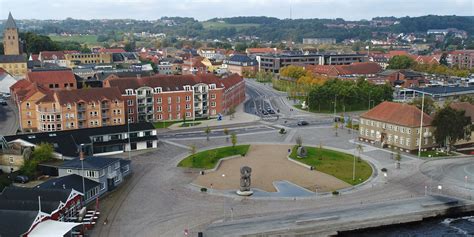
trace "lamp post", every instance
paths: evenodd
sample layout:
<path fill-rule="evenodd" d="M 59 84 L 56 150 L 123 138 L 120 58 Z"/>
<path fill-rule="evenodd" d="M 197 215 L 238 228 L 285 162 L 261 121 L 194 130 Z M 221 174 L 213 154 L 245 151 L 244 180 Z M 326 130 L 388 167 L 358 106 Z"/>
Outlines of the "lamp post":
<path fill-rule="evenodd" d="M 354 182 L 355 179 L 355 161 L 356 163 L 355 153 L 357 149 L 357 143 L 355 141 L 355 135 L 353 135 L 353 139 L 355 147 L 353 155 L 353 177 L 352 177 Z M 359 155 L 360 157 L 360 152 Z"/>
<path fill-rule="evenodd" d="M 86 199 L 85 184 L 85 180 L 84 175 L 85 177 L 84 168 L 84 163 L 83 165 L 84 157 L 84 153 L 83 148 L 84 144 L 80 144 L 80 155 L 79 153 L 80 157 L 81 164 L 82 176 L 81 174 L 82 178 L 82 188 L 83 188 L 84 202 Z"/>
<path fill-rule="evenodd" d="M 423 92 L 422 97 L 422 104 L 421 113 L 419 135 L 419 140 L 418 157 L 422 156 L 421 155 L 421 146 L 422 142 L 423 126 L 424 106 L 424 98 L 425 94 Z"/>

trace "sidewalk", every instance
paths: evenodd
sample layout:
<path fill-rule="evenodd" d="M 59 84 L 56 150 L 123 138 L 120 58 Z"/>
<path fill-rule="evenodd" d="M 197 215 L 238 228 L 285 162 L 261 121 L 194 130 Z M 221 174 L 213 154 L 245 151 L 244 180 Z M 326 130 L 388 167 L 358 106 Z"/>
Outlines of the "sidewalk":
<path fill-rule="evenodd" d="M 195 126 L 189 127 L 181 127 L 179 126 L 183 123 L 176 123 L 168 127 L 168 129 L 173 130 L 180 130 L 194 128 L 203 128 L 207 127 L 227 125 L 245 123 L 254 122 L 260 120 L 260 117 L 255 115 L 244 112 L 244 104 L 246 103 L 241 103 L 240 105 L 236 107 L 236 113 L 235 113 L 233 118 L 231 119 L 229 115 L 227 115 L 223 116 L 221 121 L 216 120 L 218 119 L 202 120 L 197 121 L 195 122 L 200 122 L 200 124 Z"/>

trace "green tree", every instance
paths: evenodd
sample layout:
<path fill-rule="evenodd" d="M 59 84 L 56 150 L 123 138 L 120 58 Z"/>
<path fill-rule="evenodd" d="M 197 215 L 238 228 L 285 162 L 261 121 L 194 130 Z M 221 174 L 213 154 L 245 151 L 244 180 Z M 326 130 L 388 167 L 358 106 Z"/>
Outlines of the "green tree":
<path fill-rule="evenodd" d="M 236 110 L 235 106 L 231 106 L 233 107 L 230 107 L 227 114 L 230 116 L 230 119 L 233 119 L 235 115 L 236 111 Z"/>
<path fill-rule="evenodd" d="M 226 142 L 228 142 L 229 138 L 228 134 L 229 136 L 229 130 L 226 128 L 224 128 L 223 132 L 226 137 Z"/>
<path fill-rule="evenodd" d="M 210 139 L 209 134 L 210 136 L 211 130 L 211 129 L 208 125 L 204 131 L 206 134 L 207 141 L 211 140 Z"/>
<path fill-rule="evenodd" d="M 20 167 L 20 173 L 27 176 L 31 178 L 35 176 L 37 172 L 37 166 L 42 162 L 48 161 L 53 159 L 53 155 L 54 149 L 52 145 L 48 143 L 42 143 L 37 146 L 36 146 L 29 159 L 25 160 L 24 164 Z"/>
<path fill-rule="evenodd" d="M 197 152 L 197 150 L 196 145 L 193 144 L 189 146 L 190 153 L 192 157 L 191 159 L 193 164 L 194 167 L 196 165 L 195 156 Z"/>
<path fill-rule="evenodd" d="M 237 43 L 235 46 L 235 50 L 241 52 L 245 52 L 248 47 L 247 43 L 243 42 L 244 43 Z"/>
<path fill-rule="evenodd" d="M 471 132 L 471 118 L 465 115 L 465 110 L 459 111 L 447 106 L 436 113 L 431 124 L 435 127 L 434 134 L 435 139 L 438 144 L 443 144 L 450 151 L 451 147 L 459 140 L 464 139 L 469 139 Z"/>
<path fill-rule="evenodd" d="M 231 142 L 233 147 L 235 148 L 235 146 L 237 143 L 237 137 L 236 133 L 232 133 L 231 136 Z"/>
<path fill-rule="evenodd" d="M 413 59 L 408 56 L 404 55 L 398 55 L 393 57 L 388 61 L 388 65 L 389 64 L 387 68 L 390 69 L 407 69 L 413 66 L 415 62 L 414 61 Z"/>
<path fill-rule="evenodd" d="M 134 41 L 129 41 L 131 42 L 127 42 L 125 45 L 124 50 L 128 52 L 134 52 L 136 49 L 136 42 Z"/>

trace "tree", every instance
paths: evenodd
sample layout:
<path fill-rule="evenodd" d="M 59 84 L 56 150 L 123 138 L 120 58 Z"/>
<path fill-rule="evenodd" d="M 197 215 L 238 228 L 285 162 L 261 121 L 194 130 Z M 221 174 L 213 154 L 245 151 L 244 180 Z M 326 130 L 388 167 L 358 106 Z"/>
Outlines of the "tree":
<path fill-rule="evenodd" d="M 471 132 L 471 118 L 465 115 L 465 110 L 459 111 L 447 106 L 436 113 L 432 122 L 432 124 L 435 128 L 434 133 L 435 139 L 438 144 L 444 144 L 448 151 L 449 152 L 452 146 L 459 140 L 464 139 L 469 139 Z"/>
<path fill-rule="evenodd" d="M 448 66 L 447 57 L 447 53 L 443 53 L 440 58 L 439 63 L 441 65 Z"/>
<path fill-rule="evenodd" d="M 189 146 L 190 154 L 191 154 L 191 158 L 193 166 L 195 166 L 196 162 L 195 159 L 195 155 L 197 152 L 197 150 L 196 145 L 193 144 Z"/>
<path fill-rule="evenodd" d="M 301 147 L 303 143 L 303 140 L 301 136 L 297 136 L 295 139 L 296 145 L 299 147 Z"/>
<path fill-rule="evenodd" d="M 360 144 L 358 144 L 356 148 L 358 152 L 358 156 L 360 157 L 362 152 L 363 152 L 363 146 Z"/>
<path fill-rule="evenodd" d="M 339 125 L 336 121 L 334 124 L 335 136 L 338 136 L 338 131 Z"/>
<path fill-rule="evenodd" d="M 399 170 L 400 166 L 400 162 L 402 158 L 401 157 L 400 151 L 398 149 L 395 156 L 395 159 L 397 163 L 397 167 Z"/>
<path fill-rule="evenodd" d="M 243 43 L 237 43 L 235 46 L 235 50 L 241 52 L 245 52 L 245 51 L 248 47 L 248 46 L 245 42 Z"/>
<path fill-rule="evenodd" d="M 431 114 L 436 111 L 436 105 L 434 101 L 431 97 L 425 97 L 424 100 L 423 112 L 428 113 L 426 114 Z M 414 105 L 421 110 L 422 108 L 422 103 L 423 98 L 419 97 L 417 97 L 409 104 Z"/>
<path fill-rule="evenodd" d="M 210 139 L 209 136 L 211 132 L 211 127 L 210 129 L 208 125 L 204 131 L 206 133 L 207 141 L 211 140 Z"/>
<path fill-rule="evenodd" d="M 235 106 L 231 106 L 233 107 L 230 107 L 228 111 L 228 115 L 230 115 L 230 119 L 234 118 L 236 111 L 236 110 Z"/>
<path fill-rule="evenodd" d="M 231 136 L 231 142 L 233 147 L 235 147 L 235 146 L 237 143 L 237 137 L 236 133 L 232 133 Z"/>
<path fill-rule="evenodd" d="M 281 69 L 280 74 L 281 76 L 286 77 L 288 77 L 297 80 L 303 76 L 308 75 L 308 72 L 302 67 L 300 66 L 290 65 Z"/>
<path fill-rule="evenodd" d="M 130 41 L 132 42 L 127 42 L 125 45 L 124 50 L 128 52 L 134 52 L 136 49 L 136 42 L 134 41 Z"/>
<path fill-rule="evenodd" d="M 42 162 L 48 161 L 53 159 L 53 155 L 54 149 L 52 145 L 48 143 L 42 143 L 37 146 L 36 146 L 34 150 L 31 154 L 30 159 L 25 160 L 24 164 L 20 167 L 20 173 L 27 176 L 31 178 L 35 176 L 37 171 L 37 166 Z"/>
<path fill-rule="evenodd" d="M 229 138 L 228 134 L 229 136 L 229 130 L 226 128 L 224 128 L 223 133 L 225 134 L 226 138 L 226 142 L 228 142 Z"/>
<path fill-rule="evenodd" d="M 398 55 L 393 57 L 388 61 L 388 65 L 389 64 L 387 68 L 390 69 L 407 69 L 413 66 L 415 62 L 414 61 L 413 59 L 408 56 L 404 55 Z"/>
<path fill-rule="evenodd" d="M 350 116 L 347 123 L 348 131 L 348 133 L 352 133 L 351 132 L 353 128 L 353 124 L 352 119 Z"/>

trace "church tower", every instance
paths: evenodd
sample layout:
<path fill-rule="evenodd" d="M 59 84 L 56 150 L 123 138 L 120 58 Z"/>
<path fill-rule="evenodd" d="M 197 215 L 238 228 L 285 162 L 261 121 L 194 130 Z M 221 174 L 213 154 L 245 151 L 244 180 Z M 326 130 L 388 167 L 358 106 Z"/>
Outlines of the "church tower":
<path fill-rule="evenodd" d="M 4 27 L 3 41 L 4 49 L 4 54 L 7 55 L 20 55 L 19 38 L 18 29 L 14 20 L 10 12 L 7 20 Z"/>

